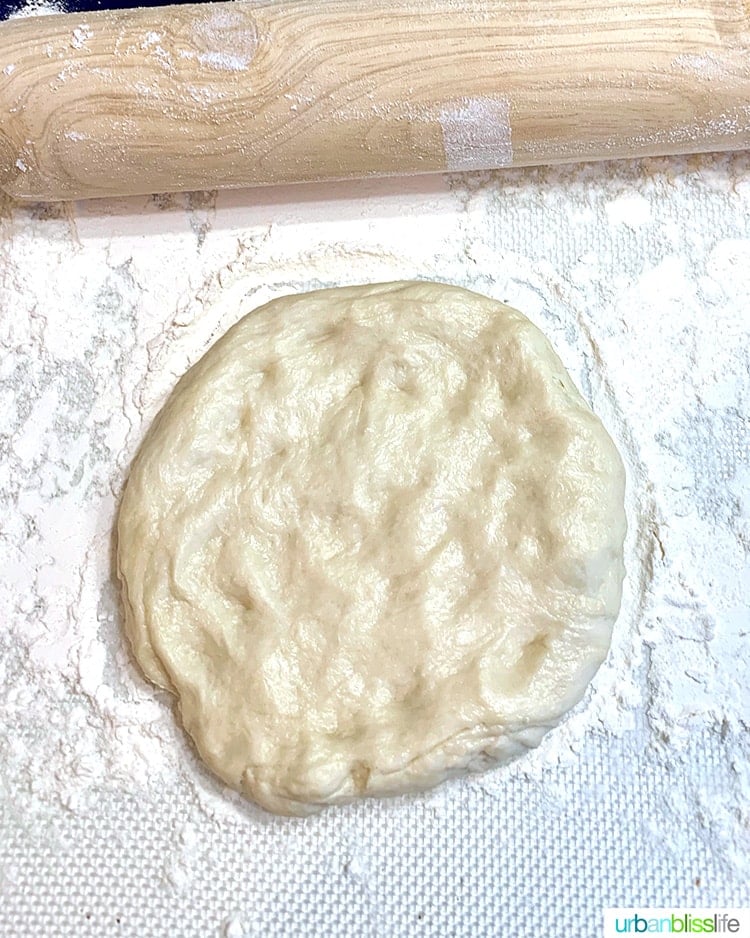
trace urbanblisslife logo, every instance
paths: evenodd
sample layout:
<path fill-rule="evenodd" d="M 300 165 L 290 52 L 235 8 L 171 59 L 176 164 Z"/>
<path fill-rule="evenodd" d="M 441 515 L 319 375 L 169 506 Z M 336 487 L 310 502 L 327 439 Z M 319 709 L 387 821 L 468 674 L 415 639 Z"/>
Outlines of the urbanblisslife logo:
<path fill-rule="evenodd" d="M 653 909 L 645 908 L 619 908 L 606 910 L 604 916 L 604 938 L 613 938 L 620 935 L 651 935 L 655 934 L 670 935 L 676 934 L 687 935 L 714 935 L 737 936 L 737 938 L 750 938 L 750 909 L 700 909 L 666 908 Z"/>

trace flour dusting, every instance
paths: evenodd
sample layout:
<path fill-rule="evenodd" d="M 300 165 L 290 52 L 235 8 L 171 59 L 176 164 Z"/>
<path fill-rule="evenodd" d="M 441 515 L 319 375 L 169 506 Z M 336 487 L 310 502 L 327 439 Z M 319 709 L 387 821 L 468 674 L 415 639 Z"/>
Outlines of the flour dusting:
<path fill-rule="evenodd" d="M 492 97 L 475 97 L 454 101 L 442 108 L 440 115 L 447 170 L 452 171 L 477 170 L 511 166 L 513 160 L 512 139 L 510 116 L 511 107 L 508 99 Z"/>
<path fill-rule="evenodd" d="M 750 155 L 734 155 L 296 188 L 21 207 L 0 199 L 0 450 L 0 563 L 0 825 L 0 931 L 20 935 L 33 901 L 37 933 L 116 934 L 118 915 L 126 934 L 254 935 L 329 934 L 336 917 L 341 933 L 412 935 L 427 921 L 435 934 L 494 933 L 535 908 L 546 931 L 563 923 L 570 934 L 595 934 L 606 904 L 748 905 L 750 845 L 750 668 L 748 562 L 750 535 L 750 365 L 747 304 L 750 293 Z M 271 820 L 211 779 L 189 746 L 167 696 L 142 680 L 124 640 L 113 563 L 113 526 L 126 472 L 144 433 L 176 381 L 238 317 L 275 296 L 321 287 L 403 278 L 447 281 L 485 293 L 520 308 L 545 332 L 622 451 L 628 474 L 627 592 L 609 656 L 580 707 L 533 752 L 504 769 L 447 784 L 432 794 L 341 809 L 302 823 Z M 489 105 L 464 103 L 461 121 L 470 128 Z M 539 889 L 567 901 L 539 904 Z M 495 101 L 500 127 L 510 111 Z"/>
<path fill-rule="evenodd" d="M 75 49 L 82 49 L 85 45 L 87 41 L 93 34 L 91 28 L 86 24 L 82 24 L 82 25 L 74 29 L 72 35 L 71 46 Z"/>
<path fill-rule="evenodd" d="M 221 8 L 210 12 L 204 16 L 196 16 L 192 31 L 195 49 L 181 50 L 180 55 L 185 58 L 194 58 L 208 68 L 226 71 L 242 71 L 248 68 L 255 54 L 258 42 L 258 38 L 254 23 L 246 14 Z"/>
<path fill-rule="evenodd" d="M 731 74 L 725 62 L 718 56 L 710 52 L 699 54 L 681 54 L 675 57 L 672 63 L 674 67 L 704 80 L 718 80 L 728 78 Z"/>

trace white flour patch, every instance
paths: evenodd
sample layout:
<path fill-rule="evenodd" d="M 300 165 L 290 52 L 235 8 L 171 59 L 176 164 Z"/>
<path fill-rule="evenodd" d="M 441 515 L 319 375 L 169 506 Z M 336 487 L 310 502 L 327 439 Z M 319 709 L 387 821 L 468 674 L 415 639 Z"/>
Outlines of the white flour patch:
<path fill-rule="evenodd" d="M 211 69 L 227 71 L 241 71 L 247 69 L 255 54 L 258 43 L 257 31 L 253 22 L 246 14 L 231 10 L 222 9 L 208 12 L 205 16 L 197 15 L 191 31 L 196 50 L 181 50 L 181 56 L 188 58 L 195 58 L 203 65 Z"/>
<path fill-rule="evenodd" d="M 157 46 L 162 42 L 163 38 L 161 34 L 155 31 L 149 31 L 144 38 L 141 44 L 141 49 L 147 49 L 153 46 Z"/>
<path fill-rule="evenodd" d="M 87 24 L 83 24 L 79 27 L 76 27 L 73 31 L 71 43 L 71 46 L 76 49 L 82 49 L 87 41 L 92 35 L 92 30 Z"/>
<path fill-rule="evenodd" d="M 638 193 L 622 195 L 616 198 L 607 205 L 606 210 L 611 225 L 623 225 L 635 229 L 647 224 L 651 217 L 651 203 L 644 197 Z"/>
<path fill-rule="evenodd" d="M 442 128 L 446 167 L 450 171 L 466 171 L 506 167 L 512 164 L 513 157 L 510 115 L 511 107 L 508 99 L 496 97 L 476 97 L 460 99 L 443 107 L 440 113 L 440 123 Z"/>
<path fill-rule="evenodd" d="M 246 56 L 232 55 L 222 52 L 206 52 L 198 54 L 197 58 L 200 63 L 211 68 L 227 71 L 241 71 L 247 68 L 249 60 Z"/>
<path fill-rule="evenodd" d="M 700 119 L 691 124 L 678 125 L 667 130 L 655 131 L 648 135 L 634 138 L 637 144 L 643 141 L 676 144 L 693 143 L 698 144 L 706 139 L 725 138 L 735 138 L 739 135 L 744 135 L 750 132 L 750 105 L 742 104 L 736 106 L 731 110 L 710 119 Z"/>
<path fill-rule="evenodd" d="M 171 53 L 160 44 L 156 44 L 155 46 L 151 47 L 151 51 L 162 69 L 166 72 L 171 75 L 175 73 L 174 64 L 173 66 Z"/>
<path fill-rule="evenodd" d="M 675 57 L 672 61 L 672 65 L 677 69 L 704 80 L 724 79 L 728 77 L 730 73 L 724 61 L 713 53 L 708 52 L 703 54 L 682 54 Z"/>

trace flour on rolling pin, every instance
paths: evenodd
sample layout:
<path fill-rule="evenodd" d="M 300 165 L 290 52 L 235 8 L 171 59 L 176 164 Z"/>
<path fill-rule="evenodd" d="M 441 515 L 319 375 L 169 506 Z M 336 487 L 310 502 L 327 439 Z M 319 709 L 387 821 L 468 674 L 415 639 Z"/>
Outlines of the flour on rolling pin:
<path fill-rule="evenodd" d="M 510 101 L 501 97 L 483 97 L 463 100 L 443 109 L 440 114 L 447 169 L 451 171 L 479 170 L 512 166 L 513 161 L 512 136 L 510 118 Z"/>
<path fill-rule="evenodd" d="M 257 48 L 258 40 L 254 25 L 246 23 L 243 17 L 230 10 L 223 10 L 204 19 L 197 19 L 194 33 L 206 44 L 206 51 L 198 53 L 182 51 L 182 55 L 188 58 L 196 55 L 199 62 L 207 67 L 228 70 L 243 71 L 248 68 Z"/>
<path fill-rule="evenodd" d="M 59 199 L 413 173 L 455 171 L 672 153 L 735 149 L 750 146 L 750 28 L 745 0 L 630 0 L 627 17 L 603 0 L 577 0 L 576 4 L 485 0 L 372 0 L 365 8 L 355 0 L 272 0 L 261 4 L 241 1 L 15 18 L 0 25 L 0 110 L 10 116 L 0 129 L 0 187 L 17 199 Z"/>

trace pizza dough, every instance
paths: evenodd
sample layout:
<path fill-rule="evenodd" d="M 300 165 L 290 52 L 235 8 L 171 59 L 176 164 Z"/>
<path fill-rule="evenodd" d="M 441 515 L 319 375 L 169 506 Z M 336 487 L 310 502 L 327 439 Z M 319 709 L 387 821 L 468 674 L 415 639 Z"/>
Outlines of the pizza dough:
<path fill-rule="evenodd" d="M 362 795 L 383 795 L 430 787 L 451 774 L 511 759 L 536 744 L 580 698 L 607 651 L 621 596 L 625 526 L 623 465 L 609 435 L 581 397 L 547 340 L 523 315 L 495 301 L 448 285 L 414 282 L 335 289 L 277 299 L 241 320 L 183 377 L 146 438 L 131 471 L 120 511 L 118 559 L 129 638 L 146 677 L 177 695 L 182 720 L 206 763 L 227 783 L 275 813 L 303 814 Z"/>

